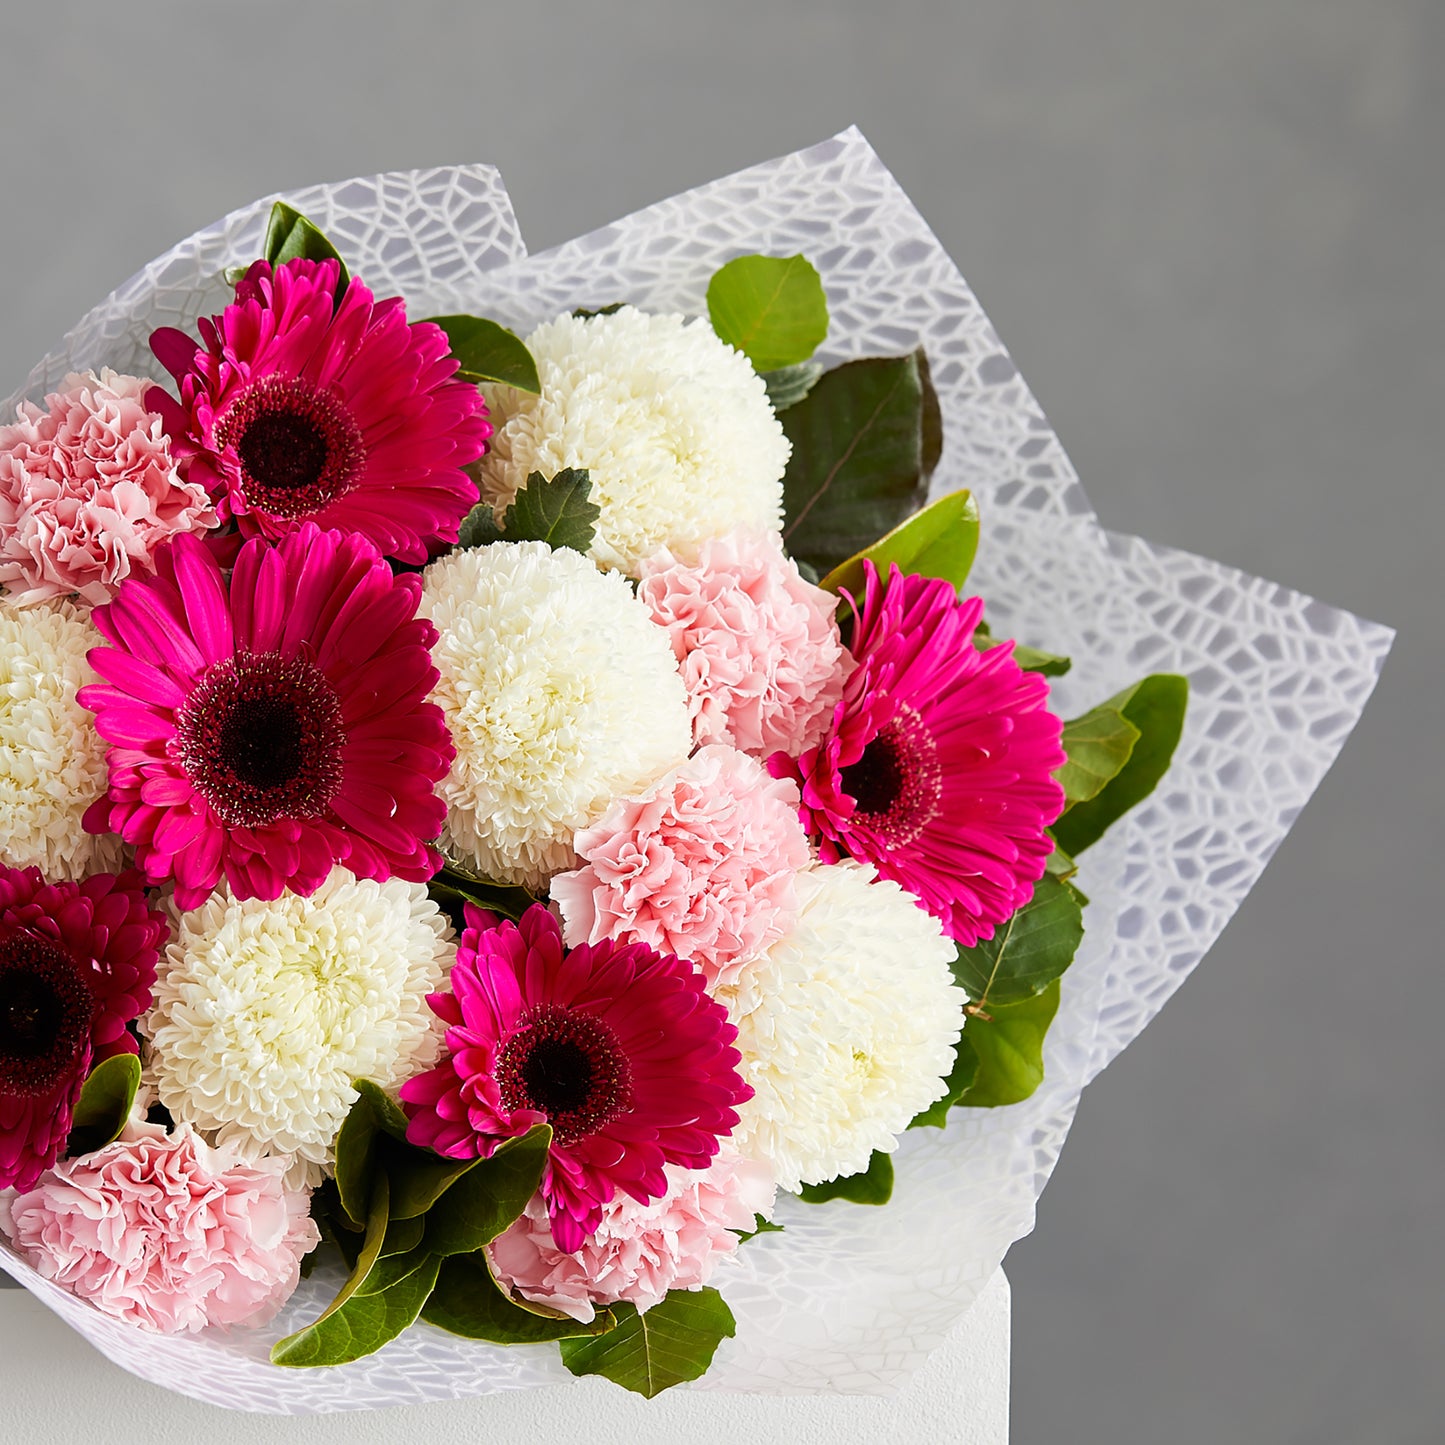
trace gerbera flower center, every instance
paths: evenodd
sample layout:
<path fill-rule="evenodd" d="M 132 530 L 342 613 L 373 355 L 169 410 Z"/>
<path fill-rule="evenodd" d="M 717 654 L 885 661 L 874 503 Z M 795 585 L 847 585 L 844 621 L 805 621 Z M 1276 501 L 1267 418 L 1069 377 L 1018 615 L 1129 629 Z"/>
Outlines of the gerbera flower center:
<path fill-rule="evenodd" d="M 627 1059 L 611 1027 L 590 1013 L 544 1003 L 526 1011 L 500 1051 L 496 1074 L 503 1106 L 509 1113 L 526 1108 L 546 1114 L 558 1143 L 578 1139 L 605 1126 L 631 1106 L 631 1077 Z"/>
<path fill-rule="evenodd" d="M 838 770 L 842 789 L 855 800 L 857 811 L 871 831 L 890 847 L 905 847 L 937 816 L 941 802 L 943 778 L 936 742 L 917 710 L 901 705 L 894 717 L 865 747 L 860 759 Z"/>
<path fill-rule="evenodd" d="M 48 1093 L 68 1074 L 88 1039 L 95 1003 L 86 979 L 68 953 L 53 942 L 18 933 L 0 942 L 0 1087 L 8 1093 L 34 1097 Z"/>
<path fill-rule="evenodd" d="M 284 817 L 321 817 L 342 782 L 341 750 L 345 742 L 339 698 L 325 674 L 305 657 L 241 652 L 212 665 L 177 716 L 177 746 L 192 785 L 226 824 L 254 828 Z"/>
<path fill-rule="evenodd" d="M 349 491 L 358 478 L 366 454 L 360 429 L 347 408 L 328 391 L 317 389 L 301 379 L 272 376 L 253 384 L 221 419 L 214 430 L 217 446 L 233 450 L 242 471 L 240 490 L 249 507 L 289 519 L 312 515 Z"/>

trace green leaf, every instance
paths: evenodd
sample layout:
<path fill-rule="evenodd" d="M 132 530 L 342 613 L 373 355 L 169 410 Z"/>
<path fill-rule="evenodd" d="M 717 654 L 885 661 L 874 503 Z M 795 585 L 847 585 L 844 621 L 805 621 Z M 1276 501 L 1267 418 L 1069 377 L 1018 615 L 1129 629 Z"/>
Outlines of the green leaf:
<path fill-rule="evenodd" d="M 447 1187 L 427 1213 L 426 1249 L 444 1256 L 474 1253 L 492 1241 L 517 1218 L 539 1186 L 553 1135 L 549 1125 L 536 1125 L 524 1136 L 509 1140 L 487 1159 L 478 1160 Z"/>
<path fill-rule="evenodd" d="M 1021 1102 L 1032 1095 L 1044 1078 L 1043 1041 L 1059 1005 L 1061 987 L 1057 979 L 1039 994 L 1010 1005 L 990 1007 L 987 1019 L 979 1014 L 968 1017 L 964 1036 L 970 1040 L 978 1056 L 978 1072 L 974 1083 L 957 1102 L 964 1107 L 994 1107 Z"/>
<path fill-rule="evenodd" d="M 866 1171 L 814 1185 L 803 1185 L 798 1194 L 805 1203 L 818 1204 L 838 1199 L 865 1205 L 884 1205 L 891 1197 L 894 1181 L 894 1169 L 889 1155 L 874 1150 Z"/>
<path fill-rule="evenodd" d="M 865 586 L 864 559 L 871 561 L 886 580 L 890 564 L 897 563 L 901 571 L 948 581 L 959 591 L 966 583 L 976 552 L 979 534 L 979 513 L 971 493 L 965 489 L 948 494 L 910 517 L 891 532 L 828 573 L 819 585 L 836 593 L 849 592 L 861 600 Z"/>
<path fill-rule="evenodd" d="M 526 484 L 515 495 L 503 521 L 504 538 L 510 542 L 534 540 L 545 542 L 554 549 L 569 548 L 585 554 L 592 544 L 601 508 L 589 500 L 590 480 L 586 469 L 565 468 L 549 480 L 538 472 L 531 473 Z"/>
<path fill-rule="evenodd" d="M 339 263 L 340 277 L 335 299 L 340 302 L 350 281 L 349 271 L 338 250 L 325 234 L 306 217 L 285 203 L 277 200 L 272 209 L 261 254 L 273 267 L 297 258 L 315 261 L 334 260 Z"/>
<path fill-rule="evenodd" d="M 563 1365 L 576 1376 L 598 1374 L 650 1399 L 673 1385 L 699 1378 L 711 1363 L 719 1342 L 736 1334 L 735 1317 L 715 1289 L 710 1287 L 695 1291 L 674 1290 L 644 1314 L 638 1314 L 633 1306 L 621 1304 L 612 1307 L 619 1323 L 608 1333 L 584 1340 L 563 1340 L 559 1346 Z"/>
<path fill-rule="evenodd" d="M 478 502 L 461 522 L 456 550 L 466 550 L 503 540 L 503 531 L 497 520 L 493 506 L 487 502 Z"/>
<path fill-rule="evenodd" d="M 358 1080 L 353 1083 L 359 1094 L 339 1132 L 335 1147 L 335 1187 L 344 1226 L 360 1231 L 369 1217 L 373 1182 L 379 1170 L 377 1155 L 377 1136 L 383 1132 L 404 1140 L 406 1129 L 405 1115 L 383 1090 L 369 1080 Z"/>
<path fill-rule="evenodd" d="M 497 1283 L 484 1250 L 474 1254 L 455 1256 L 444 1260 L 434 1291 L 421 1312 L 423 1320 L 465 1338 L 501 1344 L 537 1343 L 606 1333 L 616 1327 L 616 1317 L 608 1310 L 599 1310 L 591 1324 L 583 1324 L 555 1310 L 514 1299 Z"/>
<path fill-rule="evenodd" d="M 1125 766 L 1141 734 L 1120 711 L 1104 703 L 1077 719 L 1065 723 L 1061 741 L 1068 760 L 1054 774 L 1064 788 L 1067 808 L 1096 797 Z"/>
<path fill-rule="evenodd" d="M 1120 713 L 1140 734 L 1127 763 L 1096 797 L 1072 807 L 1052 827 L 1060 846 L 1075 857 L 1094 842 L 1120 817 L 1150 794 L 1166 772 L 1182 732 L 1188 699 L 1188 680 L 1177 674 L 1154 674 L 1142 679 L 1102 705 Z"/>
<path fill-rule="evenodd" d="M 407 1146 L 387 1148 L 383 1156 L 392 1192 L 392 1216 L 399 1219 L 412 1219 L 426 1214 L 452 1185 L 479 1162 L 474 1159 L 454 1160 L 441 1157 L 428 1150 Z"/>
<path fill-rule="evenodd" d="M 784 538 L 793 554 L 826 572 L 889 533 L 913 513 L 925 497 L 931 450 L 925 444 L 925 385 L 919 352 L 896 358 L 868 358 L 846 363 L 825 373 L 805 399 L 780 415 L 793 449 L 784 478 L 785 506 Z"/>
<path fill-rule="evenodd" d="M 803 255 L 782 258 L 748 254 L 729 261 L 714 274 L 707 289 L 707 306 L 713 330 L 721 339 L 745 354 L 760 374 L 807 361 L 828 333 L 828 305 L 820 275 Z"/>
<path fill-rule="evenodd" d="M 1046 863 L 1046 873 L 1062 882 L 1067 882 L 1077 874 L 1078 866 L 1074 859 L 1056 844 Z"/>
<path fill-rule="evenodd" d="M 538 900 L 523 887 L 489 880 L 473 873 L 452 861 L 448 862 L 428 884 L 432 898 L 446 909 L 467 901 L 512 921 L 520 919 L 524 912 Z"/>
<path fill-rule="evenodd" d="M 1046 676 L 1058 676 L 1066 674 L 1071 668 L 1071 659 L 1029 647 L 1015 642 L 1013 657 L 1023 670 L 1039 673 Z"/>
<path fill-rule="evenodd" d="M 732 1230 L 738 1237 L 741 1244 L 762 1234 L 774 1232 L 784 1232 L 784 1226 L 769 1220 L 760 1214 L 755 1214 L 754 1224 L 752 1230 Z"/>
<path fill-rule="evenodd" d="M 967 1035 L 961 1037 L 955 1049 L 955 1063 L 946 1081 L 946 1091 L 940 1098 L 911 1121 L 909 1128 L 928 1126 L 942 1128 L 946 1126 L 949 1110 L 975 1082 L 979 1069 L 978 1055 Z"/>
<path fill-rule="evenodd" d="M 629 303 L 618 301 L 593 309 L 579 307 L 572 310 L 572 317 L 580 319 L 588 319 L 599 316 L 605 316 L 615 314 Z"/>
<path fill-rule="evenodd" d="M 393 1215 L 388 1222 L 379 1254 L 380 1258 L 413 1252 L 421 1243 L 426 1229 L 424 1220 L 416 1217 L 401 1219 Z"/>
<path fill-rule="evenodd" d="M 459 364 L 458 379 L 474 383 L 499 383 L 533 395 L 540 394 L 541 388 L 535 361 L 524 342 L 509 329 L 489 319 L 465 315 L 446 315 L 428 318 L 446 333 L 451 350 Z"/>
<path fill-rule="evenodd" d="M 769 400 L 775 413 L 781 412 L 801 401 L 812 389 L 825 370 L 823 364 L 812 359 L 793 365 L 762 373 Z"/>
<path fill-rule="evenodd" d="M 85 1082 L 74 1110 L 66 1150 L 68 1156 L 87 1154 L 114 1142 L 124 1128 L 133 1106 L 141 1075 L 140 1060 L 136 1054 L 122 1053 L 103 1061 L 92 1070 Z"/>
<path fill-rule="evenodd" d="M 389 1185 L 384 1171 L 374 1177 L 363 1247 L 345 1284 L 324 1312 L 309 1325 L 278 1342 L 270 1351 L 273 1364 L 291 1367 L 329 1366 L 349 1362 L 374 1352 L 414 1323 L 436 1282 L 440 1258 L 414 1246 L 419 1234 L 419 1221 L 394 1222 L 389 1218 Z M 408 1239 L 414 1242 L 411 1248 L 402 1247 Z"/>
<path fill-rule="evenodd" d="M 1034 997 L 1060 977 L 1072 961 L 1084 933 L 1081 906 L 1071 886 L 1045 874 L 1038 882 L 1031 900 L 997 928 L 993 938 L 970 947 L 959 945 L 953 967 L 955 978 L 976 1007 L 989 1011 Z"/>

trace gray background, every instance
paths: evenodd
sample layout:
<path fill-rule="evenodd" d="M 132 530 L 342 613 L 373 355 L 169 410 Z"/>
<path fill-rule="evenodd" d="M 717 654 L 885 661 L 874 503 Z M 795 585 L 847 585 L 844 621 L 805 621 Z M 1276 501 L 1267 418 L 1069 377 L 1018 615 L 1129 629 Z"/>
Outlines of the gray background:
<path fill-rule="evenodd" d="M 182 234 L 273 188 L 438 162 L 488 159 L 501 167 L 534 250 L 680 189 L 859 124 L 960 262 L 1064 440 L 1106 525 L 1229 561 L 1402 629 L 1379 692 L 1341 761 L 1220 944 L 1143 1038 L 1089 1092 L 1032 1236 L 1009 1256 L 1015 1295 L 1014 1426 L 1018 1442 L 1437 1442 L 1445 1409 L 1439 1318 L 1445 1259 L 1434 1225 L 1441 1206 L 1442 958 L 1436 925 L 1442 846 L 1440 573 L 1445 338 L 1445 8 L 1439 0 L 995 0 L 982 3 L 471 4 L 48 3 L 0 22 L 0 393 L 95 300 Z"/>

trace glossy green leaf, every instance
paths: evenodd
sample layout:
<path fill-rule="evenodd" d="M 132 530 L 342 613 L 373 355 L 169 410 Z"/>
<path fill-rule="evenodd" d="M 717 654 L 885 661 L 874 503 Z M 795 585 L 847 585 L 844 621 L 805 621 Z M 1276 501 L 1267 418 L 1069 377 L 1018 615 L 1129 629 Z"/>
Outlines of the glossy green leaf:
<path fill-rule="evenodd" d="M 335 1187 L 343 1225 L 358 1231 L 364 1227 L 370 1213 L 373 1182 L 378 1172 L 377 1139 L 382 1132 L 404 1140 L 406 1127 L 405 1115 L 383 1090 L 369 1080 L 358 1080 L 353 1082 L 359 1097 L 344 1120 L 335 1145 Z"/>
<path fill-rule="evenodd" d="M 970 1016 L 964 1029 L 978 1056 L 978 1071 L 973 1085 L 957 1100 L 962 1107 L 995 1107 L 1021 1102 L 1032 1095 L 1044 1078 L 1043 1046 L 1046 1033 L 1057 1011 L 1061 989 L 1058 979 L 1038 994 L 1007 1006 L 989 1006 L 988 1017 Z"/>
<path fill-rule="evenodd" d="M 524 342 L 509 329 L 489 319 L 466 315 L 446 315 L 428 318 L 446 333 L 451 350 L 459 364 L 458 378 L 467 382 L 502 384 L 533 395 L 539 394 L 541 388 L 535 361 Z"/>
<path fill-rule="evenodd" d="M 525 1135 L 508 1141 L 487 1159 L 479 1160 L 452 1182 L 427 1212 L 426 1249 L 443 1256 L 473 1253 L 492 1241 L 516 1219 L 539 1186 L 553 1135 L 548 1125 L 537 1125 Z"/>
<path fill-rule="evenodd" d="M 1060 676 L 1069 672 L 1072 664 L 1069 658 L 1016 643 L 1013 655 L 1015 660 L 1024 671 L 1034 672 L 1047 676 Z"/>
<path fill-rule="evenodd" d="M 340 279 L 335 298 L 339 302 L 349 284 L 349 272 L 338 250 L 325 234 L 305 216 L 284 202 L 278 201 L 273 205 L 262 250 L 262 257 L 275 266 L 294 259 L 304 259 L 314 261 L 335 260 L 340 266 Z"/>
<path fill-rule="evenodd" d="M 891 1197 L 894 1181 L 894 1169 L 889 1155 L 874 1150 L 866 1171 L 814 1185 L 803 1185 L 798 1196 L 807 1203 L 818 1204 L 839 1199 L 858 1204 L 875 1206 L 886 1204 Z"/>
<path fill-rule="evenodd" d="M 1055 776 L 1064 788 L 1067 808 L 1096 797 L 1124 767 L 1140 735 L 1138 730 L 1118 710 L 1102 704 L 1081 717 L 1065 723 L 1061 740 L 1068 761 L 1056 771 Z"/>
<path fill-rule="evenodd" d="M 762 373 L 769 401 L 775 413 L 781 412 L 803 400 L 826 370 L 823 364 L 812 360 Z"/>
<path fill-rule="evenodd" d="M 1126 764 L 1096 797 L 1073 807 L 1054 824 L 1053 831 L 1060 846 L 1075 857 L 1096 840 L 1118 819 L 1150 794 L 1166 772 L 1182 733 L 1188 700 L 1188 680 L 1177 674 L 1152 674 L 1128 688 L 1102 705 L 1118 712 L 1140 733 Z"/>
<path fill-rule="evenodd" d="M 391 1184 L 393 1218 L 410 1219 L 426 1214 L 452 1185 L 479 1162 L 474 1159 L 454 1160 L 441 1157 L 428 1150 L 407 1146 L 396 1146 L 383 1153 L 384 1165 Z"/>
<path fill-rule="evenodd" d="M 746 354 L 758 372 L 768 372 L 806 362 L 827 335 L 828 305 L 821 279 L 815 267 L 803 255 L 781 258 L 747 254 L 730 260 L 713 275 L 707 290 L 708 313 L 714 331 L 724 341 Z"/>
<path fill-rule="evenodd" d="M 920 351 L 901 357 L 852 360 L 825 373 L 802 401 L 783 412 L 779 418 L 793 447 L 784 479 L 785 507 L 784 538 L 792 554 L 826 572 L 873 544 L 907 519 L 924 500 L 933 449 L 926 425 L 925 373 Z"/>
<path fill-rule="evenodd" d="M 475 874 L 450 860 L 428 885 L 433 900 L 460 918 L 460 905 L 470 902 L 505 919 L 516 921 L 538 900 L 523 887 L 489 880 Z"/>
<path fill-rule="evenodd" d="M 616 1317 L 608 1310 L 599 1310 L 591 1324 L 583 1324 L 555 1310 L 513 1299 L 496 1281 L 484 1251 L 444 1259 L 434 1291 L 421 1312 L 423 1320 L 464 1338 L 509 1345 L 542 1342 L 607 1333 L 617 1325 Z"/>
<path fill-rule="evenodd" d="M 1084 933 L 1081 906 L 1071 886 L 1046 874 L 1037 883 L 1032 899 L 996 929 L 994 937 L 970 947 L 958 946 L 953 967 L 955 978 L 974 1004 L 990 1012 L 997 1006 L 1010 1005 L 1038 994 L 1062 975 L 1073 959 Z"/>
<path fill-rule="evenodd" d="M 628 1389 L 649 1398 L 678 1383 L 699 1378 L 710 1365 L 719 1343 L 737 1332 L 734 1317 L 716 1290 L 710 1287 L 695 1291 L 674 1290 L 644 1314 L 623 1303 L 612 1307 L 618 1322 L 612 1331 L 587 1339 L 564 1339 L 559 1346 L 564 1366 L 576 1376 L 599 1374 Z"/>
<path fill-rule="evenodd" d="M 940 1098 L 911 1121 L 909 1128 L 928 1126 L 942 1128 L 946 1126 L 949 1111 L 954 1104 L 959 1101 L 976 1080 L 979 1067 L 978 1055 L 965 1034 L 955 1047 L 955 1063 L 946 1081 L 946 1090 Z"/>
<path fill-rule="evenodd" d="M 592 544 L 601 508 L 590 500 L 590 479 L 586 469 L 566 468 L 549 479 L 538 472 L 531 473 L 525 485 L 517 492 L 502 521 L 504 537 L 508 542 L 543 541 L 554 549 L 569 548 L 585 554 Z"/>
<path fill-rule="evenodd" d="M 380 1258 L 413 1252 L 421 1243 L 425 1232 L 425 1221 L 419 1217 L 397 1218 L 394 1214 L 389 1220 L 379 1254 Z"/>
<path fill-rule="evenodd" d="M 74 1156 L 93 1152 L 113 1142 L 121 1133 L 129 1117 L 141 1077 L 141 1065 L 137 1055 L 126 1053 L 113 1056 L 97 1065 L 86 1079 L 73 1113 L 66 1149 L 67 1156 Z"/>
<path fill-rule="evenodd" d="M 896 563 L 902 572 L 949 581 L 957 591 L 963 588 L 975 557 L 979 534 L 979 513 L 972 494 L 966 489 L 950 493 L 918 512 L 880 539 L 828 573 L 819 585 L 836 593 L 850 592 L 861 601 L 865 584 L 864 560 L 870 561 L 885 579 L 891 564 Z"/>

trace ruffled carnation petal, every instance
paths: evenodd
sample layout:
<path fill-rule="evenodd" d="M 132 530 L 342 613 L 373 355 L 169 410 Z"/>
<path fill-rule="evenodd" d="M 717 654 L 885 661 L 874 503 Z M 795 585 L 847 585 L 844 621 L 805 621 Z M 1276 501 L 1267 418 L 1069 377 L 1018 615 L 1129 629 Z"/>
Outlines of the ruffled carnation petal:
<path fill-rule="evenodd" d="M 150 574 L 155 550 L 175 534 L 206 531 L 218 521 L 205 488 L 180 478 L 161 416 L 146 406 L 145 397 L 153 383 L 108 371 L 67 376 L 62 390 L 46 397 L 44 409 L 22 402 L 16 424 L 0 427 L 0 583 L 12 603 L 21 604 L 76 594 L 89 605 L 107 601 L 127 576 Z"/>

